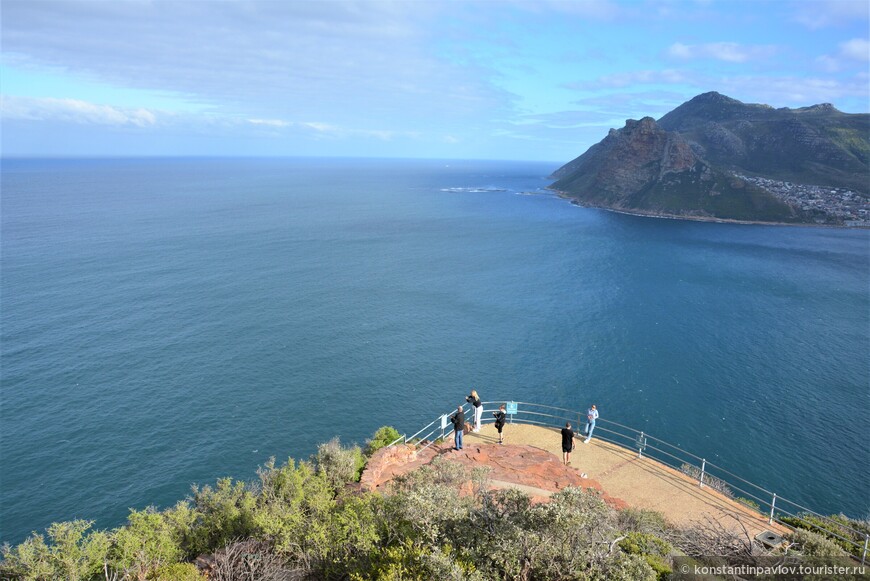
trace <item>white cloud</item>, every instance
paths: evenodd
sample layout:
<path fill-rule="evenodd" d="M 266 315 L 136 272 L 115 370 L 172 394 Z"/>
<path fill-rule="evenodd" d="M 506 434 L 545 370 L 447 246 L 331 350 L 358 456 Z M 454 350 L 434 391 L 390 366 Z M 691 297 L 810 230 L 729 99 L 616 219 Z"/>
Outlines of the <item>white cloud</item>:
<path fill-rule="evenodd" d="M 815 61 L 822 70 L 831 73 L 840 71 L 852 66 L 857 62 L 864 67 L 863 63 L 870 61 L 870 41 L 863 39 L 853 39 L 839 44 L 839 50 L 837 54 L 832 56 L 827 54 L 817 57 Z"/>
<path fill-rule="evenodd" d="M 796 9 L 793 20 L 813 30 L 830 27 L 846 25 L 856 22 L 866 22 L 870 13 L 870 4 L 865 0 L 803 0 L 795 3 Z"/>
<path fill-rule="evenodd" d="M 815 59 L 815 61 L 821 70 L 830 73 L 834 73 L 840 71 L 842 68 L 840 60 L 829 55 L 821 55 Z"/>
<path fill-rule="evenodd" d="M 572 17 L 577 17 L 592 20 L 613 20 L 626 12 L 620 4 L 611 0 L 540 0 L 536 2 L 531 2 L 527 0 L 514 0 L 513 4 L 522 9 L 535 12 L 542 11 L 551 11 L 568 15 Z"/>
<path fill-rule="evenodd" d="M 447 9 L 440 3 L 380 2 L 276 2 L 268 0 L 209 2 L 14 2 L 4 3 L 2 26 L 4 58 L 13 58 L 18 65 L 36 69 L 49 67 L 79 74 L 113 86 L 181 94 L 220 113 L 264 121 L 295 118 L 314 119 L 344 127 L 358 127 L 362 119 L 399 130 L 409 130 L 421 118 L 462 125 L 489 113 L 510 107 L 504 91 L 494 87 L 477 70 L 442 59 L 431 51 L 430 25 L 436 12 Z"/>
<path fill-rule="evenodd" d="M 291 126 L 293 123 L 278 119 L 247 119 L 248 122 L 254 125 L 258 125 L 278 128 Z"/>
<path fill-rule="evenodd" d="M 846 58 L 859 61 L 870 61 L 870 42 L 866 39 L 853 39 L 840 44 L 840 54 Z"/>
<path fill-rule="evenodd" d="M 678 42 L 671 45 L 666 53 L 673 58 L 684 60 L 697 59 L 711 59 L 734 63 L 742 63 L 752 60 L 756 60 L 769 57 L 776 51 L 775 47 L 768 45 L 744 45 L 732 42 L 721 42 L 692 45 L 683 44 Z"/>
<path fill-rule="evenodd" d="M 591 81 L 580 81 L 563 84 L 564 88 L 583 91 L 598 90 L 605 88 L 621 88 L 636 85 L 665 84 L 677 84 L 685 82 L 687 78 L 686 73 L 675 69 L 665 69 L 663 70 L 644 70 L 606 75 Z"/>
<path fill-rule="evenodd" d="M 867 74 L 858 74 L 845 79 L 832 78 L 761 75 L 715 75 L 705 72 L 668 70 L 662 71 L 643 70 L 603 76 L 593 80 L 565 84 L 565 88 L 576 90 L 584 94 L 589 92 L 630 87 L 636 90 L 645 87 L 675 86 L 671 91 L 679 90 L 686 100 L 702 92 L 716 91 L 745 102 L 755 102 L 769 104 L 775 107 L 801 107 L 824 102 L 856 101 L 867 100 Z"/>
<path fill-rule="evenodd" d="M 96 104 L 76 99 L 37 98 L 3 95 L 0 107 L 0 115 L 7 119 L 20 119 L 34 121 L 58 121 L 85 124 L 114 125 L 118 126 L 131 125 L 139 127 L 153 126 L 157 121 L 156 114 L 146 109 L 124 109 L 107 105 Z"/>
<path fill-rule="evenodd" d="M 312 129 L 318 132 L 327 133 L 335 133 L 335 134 L 343 132 L 343 130 L 337 126 L 325 123 L 315 122 L 303 122 L 298 124 L 311 129 Z"/>

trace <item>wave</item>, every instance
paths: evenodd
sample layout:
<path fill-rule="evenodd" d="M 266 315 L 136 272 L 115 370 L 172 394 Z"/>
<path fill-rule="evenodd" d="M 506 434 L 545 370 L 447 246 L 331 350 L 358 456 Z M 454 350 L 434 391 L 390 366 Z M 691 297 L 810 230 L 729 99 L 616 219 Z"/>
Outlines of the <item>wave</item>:
<path fill-rule="evenodd" d="M 505 188 L 486 186 L 488 187 L 459 187 L 441 188 L 440 191 L 454 193 L 479 193 L 502 192 L 511 191 Z"/>

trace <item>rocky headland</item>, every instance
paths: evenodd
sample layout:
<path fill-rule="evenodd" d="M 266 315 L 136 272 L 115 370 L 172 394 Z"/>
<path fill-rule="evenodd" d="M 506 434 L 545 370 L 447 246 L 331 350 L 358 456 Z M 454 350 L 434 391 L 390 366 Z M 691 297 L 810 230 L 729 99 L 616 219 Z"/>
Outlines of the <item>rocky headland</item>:
<path fill-rule="evenodd" d="M 828 104 L 796 109 L 775 109 L 767 105 L 747 104 L 714 92 L 697 96 L 656 121 L 650 117 L 627 121 L 622 129 L 612 129 L 604 139 L 555 172 L 551 188 L 578 204 L 640 214 L 686 218 L 775 223 L 805 223 L 870 227 L 870 114 L 845 114 Z"/>

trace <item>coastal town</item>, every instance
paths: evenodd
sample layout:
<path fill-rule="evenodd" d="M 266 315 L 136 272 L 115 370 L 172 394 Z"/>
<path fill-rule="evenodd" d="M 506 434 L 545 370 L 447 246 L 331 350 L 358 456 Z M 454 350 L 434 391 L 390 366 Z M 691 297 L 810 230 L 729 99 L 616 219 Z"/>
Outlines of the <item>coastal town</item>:
<path fill-rule="evenodd" d="M 843 188 L 798 184 L 759 177 L 752 177 L 735 173 L 736 177 L 763 189 L 773 194 L 796 209 L 814 215 L 815 221 L 821 224 L 839 224 L 849 227 L 857 227 L 870 228 L 870 198 L 854 191 Z"/>

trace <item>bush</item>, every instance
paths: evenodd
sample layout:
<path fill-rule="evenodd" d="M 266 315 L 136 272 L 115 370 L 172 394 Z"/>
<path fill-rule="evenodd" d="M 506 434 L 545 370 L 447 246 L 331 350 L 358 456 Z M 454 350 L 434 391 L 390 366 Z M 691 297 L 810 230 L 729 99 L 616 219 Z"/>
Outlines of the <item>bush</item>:
<path fill-rule="evenodd" d="M 794 517 L 781 517 L 781 521 L 786 524 L 799 529 L 809 530 L 828 539 L 847 552 L 856 556 L 861 557 L 865 535 L 870 533 L 870 523 L 864 520 L 851 519 L 842 514 L 835 515 L 825 518 L 809 513 L 801 513 Z"/>
<path fill-rule="evenodd" d="M 291 571 L 283 559 L 273 551 L 270 545 L 265 542 L 250 539 L 242 541 L 234 542 L 217 551 L 214 556 L 214 562 L 208 578 L 214 581 L 254 580 L 261 581 L 276 581 L 288 579 Z"/>
<path fill-rule="evenodd" d="M 361 449 L 357 446 L 343 449 L 338 438 L 334 438 L 328 442 L 318 446 L 317 453 L 313 458 L 318 471 L 323 474 L 334 490 L 338 490 L 344 487 L 347 483 L 359 481 L 365 462 Z"/>
<path fill-rule="evenodd" d="M 722 480 L 704 472 L 704 477 L 703 481 L 704 485 L 719 492 L 729 498 L 733 498 L 734 494 L 728 485 Z M 688 463 L 685 463 L 681 465 L 680 471 L 696 480 L 700 479 L 701 475 L 701 469 Z"/>
<path fill-rule="evenodd" d="M 789 539 L 796 545 L 796 549 L 802 554 L 806 556 L 817 557 L 837 557 L 848 556 L 848 552 L 843 550 L 840 546 L 833 541 L 821 535 L 811 531 L 802 529 L 797 529 L 792 534 L 788 535 Z"/>
<path fill-rule="evenodd" d="M 629 532 L 637 532 L 658 534 L 668 529 L 669 525 L 661 513 L 649 510 L 633 508 L 626 508 L 619 511 L 617 516 L 620 529 Z"/>
<path fill-rule="evenodd" d="M 485 471 L 440 458 L 397 482 L 389 495 L 362 493 L 343 484 L 356 478 L 362 456 L 358 448 L 345 449 L 335 440 L 319 447 L 311 462 L 289 461 L 281 467 L 272 459 L 258 470 L 259 481 L 250 484 L 222 478 L 214 487 L 193 488 L 193 498 L 161 512 L 151 509 L 132 511 L 126 525 L 110 533 L 88 532 L 92 523 L 81 521 L 51 525 L 47 539 L 37 534 L 15 548 L 4 547 L 0 577 L 25 580 L 117 578 L 158 581 L 199 581 L 202 577 L 192 564 L 179 562 L 203 554 L 213 554 L 210 579 L 427 579 L 609 579 L 652 580 L 669 574 L 666 559 L 675 547 L 719 548 L 721 534 L 714 529 L 707 539 L 692 531 L 668 544 L 660 537 L 668 531 L 662 515 L 642 510 L 615 511 L 597 492 L 570 487 L 552 495 L 548 504 L 533 504 L 527 495 L 516 489 L 487 491 Z M 811 555 L 832 554 L 833 542 L 801 530 L 795 536 L 797 547 Z M 394 436 L 383 427 L 377 435 L 382 442 Z"/>
<path fill-rule="evenodd" d="M 151 508 L 141 511 L 131 511 L 127 525 L 113 532 L 109 563 L 111 567 L 129 577 L 142 579 L 165 566 L 178 562 L 183 553 L 171 523 L 164 514 Z"/>
<path fill-rule="evenodd" d="M 53 523 L 47 530 L 50 543 L 46 543 L 44 537 L 35 533 L 28 539 L 13 549 L 8 546 L 2 548 L 3 561 L 0 565 L 0 578 L 18 578 L 28 580 L 55 579 L 67 579 L 73 581 L 89 579 L 102 571 L 111 541 L 106 533 L 99 531 L 88 533 L 93 521 L 77 520 L 67 522 Z"/>
<path fill-rule="evenodd" d="M 654 535 L 646 533 L 630 532 L 619 543 L 620 549 L 628 554 L 641 556 L 655 573 L 658 579 L 667 578 L 672 572 L 668 557 L 673 552 L 673 548 L 669 543 Z"/>
<path fill-rule="evenodd" d="M 354 572 L 349 576 L 352 581 L 400 581 L 410 579 L 460 579 L 464 581 L 476 581 L 484 579 L 480 574 L 476 573 L 472 564 L 455 561 L 451 546 L 446 546 L 434 550 L 427 547 L 421 547 L 408 538 L 400 543 L 378 552 L 366 570 Z"/>
<path fill-rule="evenodd" d="M 254 513 L 256 502 L 256 497 L 248 485 L 239 481 L 234 482 L 229 478 L 218 480 L 216 487 L 205 486 L 201 488 L 193 487 L 193 501 L 196 512 L 196 523 L 190 534 L 188 552 L 197 555 L 210 552 L 238 538 L 246 538 L 255 532 Z"/>
<path fill-rule="evenodd" d="M 388 445 L 401 437 L 401 434 L 394 428 L 390 426 L 383 426 L 377 430 L 371 439 L 367 443 L 365 454 L 367 457 L 371 457 L 376 451 Z"/>
<path fill-rule="evenodd" d="M 659 577 L 656 572 L 642 556 L 622 553 L 617 553 L 602 564 L 603 574 L 602 578 L 608 581 L 656 581 Z"/>
<path fill-rule="evenodd" d="M 151 578 L 155 581 L 205 581 L 206 579 L 199 571 L 195 565 L 191 563 L 176 563 L 164 566 L 159 568 Z"/>
<path fill-rule="evenodd" d="M 743 497 L 736 497 L 735 500 L 740 503 L 758 512 L 761 512 L 761 508 L 759 503 L 751 499 Z"/>
<path fill-rule="evenodd" d="M 335 504 L 335 492 L 323 473 L 318 473 L 314 466 L 305 462 L 296 463 L 291 459 L 283 466 L 276 468 L 272 458 L 266 465 L 257 472 L 260 478 L 260 490 L 252 519 L 256 534 L 239 535 L 235 538 L 246 538 L 250 536 L 271 542 L 277 552 L 293 563 L 300 563 L 310 567 L 329 551 L 329 515 Z"/>

